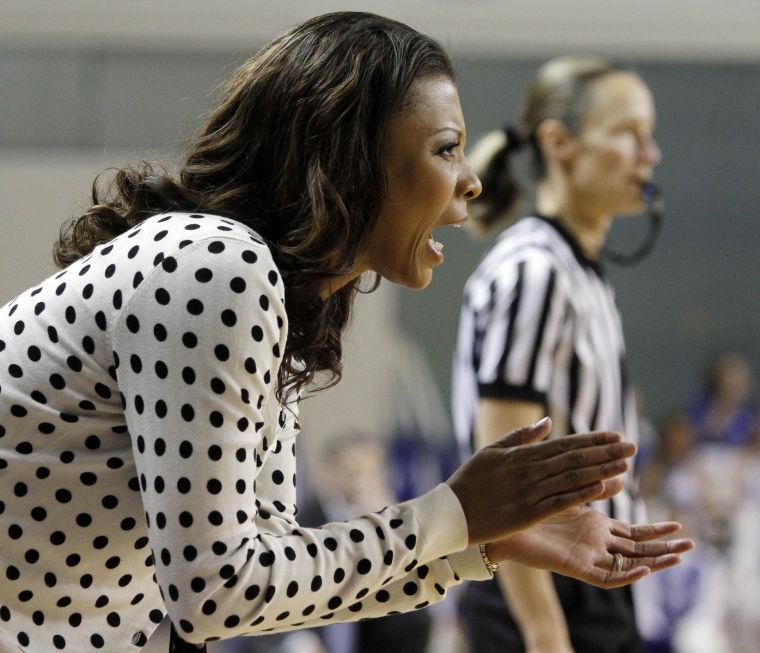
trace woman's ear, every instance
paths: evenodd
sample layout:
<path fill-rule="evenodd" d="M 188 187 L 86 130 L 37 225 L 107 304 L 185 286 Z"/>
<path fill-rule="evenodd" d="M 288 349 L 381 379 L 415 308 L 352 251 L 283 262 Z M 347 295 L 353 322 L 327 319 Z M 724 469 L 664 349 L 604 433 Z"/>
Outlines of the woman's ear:
<path fill-rule="evenodd" d="M 546 119 L 540 123 L 536 131 L 538 143 L 547 166 L 547 168 L 555 164 L 565 169 L 569 163 L 573 154 L 575 141 L 565 125 L 560 121 L 556 119 Z"/>

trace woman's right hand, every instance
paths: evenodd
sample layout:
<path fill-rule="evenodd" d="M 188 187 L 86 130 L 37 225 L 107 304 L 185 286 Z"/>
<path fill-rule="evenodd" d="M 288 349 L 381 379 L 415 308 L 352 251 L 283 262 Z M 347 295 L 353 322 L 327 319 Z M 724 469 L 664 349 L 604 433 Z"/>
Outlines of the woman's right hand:
<path fill-rule="evenodd" d="M 550 432 L 551 422 L 548 417 L 533 425 L 515 430 L 476 453 L 446 481 L 459 500 L 466 518 L 470 544 L 493 542 L 564 510 L 596 499 L 606 492 L 604 481 L 624 473 L 628 467 L 625 459 L 636 453 L 635 445 L 623 441 L 618 433 L 602 432 L 570 436 L 541 442 Z"/>

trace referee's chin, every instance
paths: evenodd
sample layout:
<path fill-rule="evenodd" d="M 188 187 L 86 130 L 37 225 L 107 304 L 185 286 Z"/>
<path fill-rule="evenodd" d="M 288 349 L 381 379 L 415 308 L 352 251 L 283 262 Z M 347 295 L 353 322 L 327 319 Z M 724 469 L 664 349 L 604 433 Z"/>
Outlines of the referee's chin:
<path fill-rule="evenodd" d="M 626 205 L 618 207 L 613 213 L 615 216 L 622 217 L 634 217 L 642 214 L 647 209 L 647 204 L 644 200 L 639 198 L 639 199 L 632 201 Z"/>

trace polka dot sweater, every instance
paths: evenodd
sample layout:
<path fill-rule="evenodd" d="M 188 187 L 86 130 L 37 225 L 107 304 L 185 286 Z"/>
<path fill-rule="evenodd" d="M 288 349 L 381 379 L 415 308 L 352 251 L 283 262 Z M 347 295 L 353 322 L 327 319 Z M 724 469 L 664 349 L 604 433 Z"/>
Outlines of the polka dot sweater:
<path fill-rule="evenodd" d="M 312 529 L 298 528 L 295 501 L 295 447 L 299 427 L 296 403 L 281 405 L 273 393 L 288 326 L 282 281 L 266 244 L 244 225 L 216 216 L 174 213 L 154 216 L 9 302 L 0 312 L 0 651 L 137 651 L 167 612 L 185 640 L 196 642 L 359 619 L 424 607 L 441 599 L 449 586 L 463 580 L 489 577 L 475 546 L 467 548 L 467 529 L 460 503 L 445 483 L 419 498 L 349 521 Z"/>

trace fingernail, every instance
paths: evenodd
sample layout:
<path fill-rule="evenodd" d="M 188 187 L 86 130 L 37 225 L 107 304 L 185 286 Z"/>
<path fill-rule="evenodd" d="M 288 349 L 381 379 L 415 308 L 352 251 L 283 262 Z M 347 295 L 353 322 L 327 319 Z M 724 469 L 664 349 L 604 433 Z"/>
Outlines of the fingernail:
<path fill-rule="evenodd" d="M 546 424 L 549 420 L 549 416 L 545 416 L 540 420 L 535 423 L 532 428 L 536 429 L 541 428 L 546 425 Z"/>

